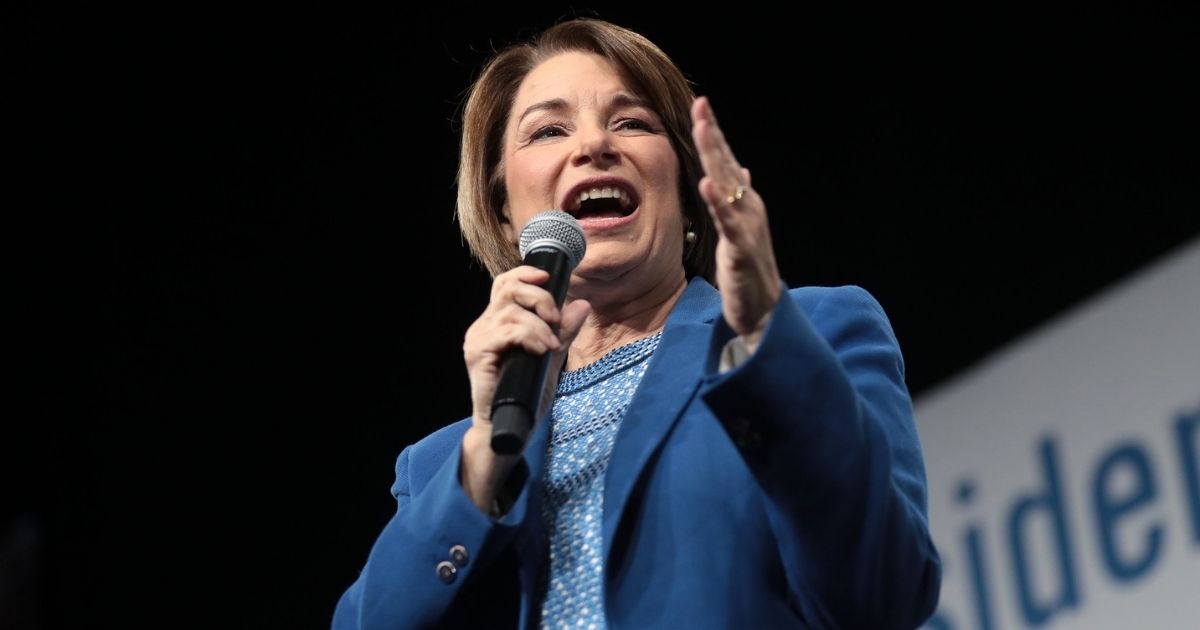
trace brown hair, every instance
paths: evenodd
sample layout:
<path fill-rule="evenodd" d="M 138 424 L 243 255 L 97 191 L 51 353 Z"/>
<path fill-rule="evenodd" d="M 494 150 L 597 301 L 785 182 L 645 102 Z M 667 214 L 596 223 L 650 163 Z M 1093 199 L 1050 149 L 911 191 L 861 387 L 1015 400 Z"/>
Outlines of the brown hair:
<path fill-rule="evenodd" d="M 464 110 L 457 199 L 457 218 L 463 235 L 472 252 L 493 276 L 521 264 L 518 251 L 505 237 L 503 207 L 506 200 L 502 159 L 505 127 L 520 84 L 537 65 L 556 54 L 573 51 L 591 52 L 608 59 L 619 71 L 624 81 L 661 117 L 680 163 L 679 194 L 686 224 L 698 237 L 690 246 L 685 244 L 683 263 L 687 278 L 699 275 L 711 281 L 714 267 L 716 230 L 697 190 L 702 171 L 691 134 L 690 108 L 695 96 L 686 78 L 666 54 L 643 35 L 604 21 L 584 18 L 562 22 L 550 28 L 529 43 L 517 44 L 501 51 L 487 63 L 469 91 Z"/>

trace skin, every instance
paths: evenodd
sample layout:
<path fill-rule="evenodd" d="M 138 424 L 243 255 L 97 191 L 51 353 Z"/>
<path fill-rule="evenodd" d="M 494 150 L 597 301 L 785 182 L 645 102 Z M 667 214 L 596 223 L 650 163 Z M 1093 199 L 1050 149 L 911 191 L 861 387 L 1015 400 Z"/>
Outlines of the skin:
<path fill-rule="evenodd" d="M 460 475 L 465 492 L 482 511 L 489 512 L 498 488 L 520 456 L 498 456 L 490 450 L 490 408 L 504 351 L 517 346 L 536 354 L 552 352 L 552 364 L 574 369 L 589 364 L 615 348 L 659 331 L 687 284 L 682 263 L 685 227 L 678 191 L 679 163 L 658 115 L 639 102 L 607 60 L 591 53 L 569 52 L 553 56 L 534 69 L 521 84 L 505 129 L 504 160 L 508 238 L 515 244 L 522 228 L 537 213 L 560 206 L 573 185 L 595 177 L 617 176 L 634 187 L 640 203 L 628 221 L 583 221 L 588 243 L 587 254 L 572 276 L 566 305 L 560 310 L 542 286 L 549 274 L 525 265 L 496 276 L 487 308 L 469 328 L 464 339 L 464 357 L 470 378 L 473 409 L 472 425 L 464 437 Z M 750 172 L 740 166 L 729 147 L 707 99 L 701 96 L 692 105 L 693 138 L 705 173 L 698 186 L 719 231 L 716 280 L 722 292 L 724 318 L 753 352 L 782 291 L 762 199 L 750 186 Z M 548 404 L 556 386 L 557 372 L 553 371 L 544 399 Z M 745 188 L 741 200 L 729 202 L 738 185 Z"/>

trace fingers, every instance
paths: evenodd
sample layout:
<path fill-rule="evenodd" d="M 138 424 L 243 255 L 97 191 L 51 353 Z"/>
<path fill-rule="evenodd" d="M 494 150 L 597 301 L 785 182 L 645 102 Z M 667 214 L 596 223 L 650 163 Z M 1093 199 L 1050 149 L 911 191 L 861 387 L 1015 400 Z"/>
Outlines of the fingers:
<path fill-rule="evenodd" d="M 738 238 L 746 229 L 754 229 L 765 220 L 765 211 L 763 201 L 754 189 L 745 186 L 742 198 L 733 203 L 729 202 L 727 191 L 711 177 L 706 176 L 699 182 L 699 190 L 708 207 L 720 234 L 728 238 Z"/>
<path fill-rule="evenodd" d="M 493 283 L 489 310 L 499 310 L 512 303 L 533 313 L 552 326 L 558 324 L 560 316 L 559 310 L 549 292 L 539 286 L 548 280 L 549 276 L 548 272 L 531 266 L 522 265 L 496 277 Z"/>
<path fill-rule="evenodd" d="M 496 363 L 503 352 L 511 348 L 521 348 L 533 354 L 542 354 L 560 349 L 563 345 L 555 331 L 562 315 L 549 292 L 539 286 L 549 278 L 546 271 L 527 266 L 520 266 L 497 276 L 493 282 L 491 299 L 483 314 L 469 327 L 464 342 L 464 355 L 469 367 L 494 368 Z"/>
<path fill-rule="evenodd" d="M 747 232 L 753 233 L 765 209 L 760 198 L 750 186 L 751 180 L 750 171 L 739 164 L 732 152 L 718 123 L 710 103 L 706 97 L 698 97 L 692 107 L 694 138 L 705 174 L 699 185 L 699 191 L 706 203 L 720 234 L 727 238 L 742 239 Z"/>
<path fill-rule="evenodd" d="M 718 124 L 710 103 L 706 97 L 698 97 L 692 105 L 693 129 L 693 139 L 696 145 L 702 167 L 706 175 L 716 180 L 718 186 L 723 187 L 722 199 L 732 193 L 738 185 L 749 186 L 749 181 L 744 178 L 743 169 L 737 161 L 724 136 L 723 132 Z"/>
<path fill-rule="evenodd" d="M 519 346 L 532 353 L 539 354 L 559 349 L 561 345 L 553 329 L 547 322 L 531 311 L 513 305 L 500 310 L 492 320 L 492 327 L 483 343 L 494 349 L 506 349 L 510 347 Z"/>
<path fill-rule="evenodd" d="M 736 235 L 736 226 L 733 222 L 732 210 L 723 203 L 723 195 L 711 177 L 704 176 L 699 183 L 699 189 L 702 197 L 706 203 L 720 234 L 728 238 Z"/>
<path fill-rule="evenodd" d="M 529 266 L 520 266 L 497 276 L 493 282 L 490 300 L 484 311 L 471 325 L 466 332 L 463 344 L 463 353 L 471 386 L 473 424 L 484 425 L 490 424 L 490 412 L 503 358 L 507 351 L 518 348 L 534 355 L 542 355 L 565 348 L 556 329 L 562 316 L 550 293 L 540 286 L 548 280 L 549 275 L 546 271 Z M 579 309 L 588 310 L 585 304 L 569 309 L 572 338 L 578 330 Z"/>

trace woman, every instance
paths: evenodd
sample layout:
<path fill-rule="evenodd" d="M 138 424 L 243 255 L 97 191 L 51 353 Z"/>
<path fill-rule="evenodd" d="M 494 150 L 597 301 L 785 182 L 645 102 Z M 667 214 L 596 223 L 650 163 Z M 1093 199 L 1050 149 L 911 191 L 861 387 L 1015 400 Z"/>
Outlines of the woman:
<path fill-rule="evenodd" d="M 941 570 L 926 524 L 924 471 L 898 346 L 880 306 L 858 287 L 785 289 L 774 260 L 764 203 L 727 145 L 708 100 L 694 97 L 680 71 L 656 46 L 636 33 L 597 20 L 575 20 L 552 27 L 533 43 L 508 49 L 494 58 L 475 83 L 465 108 L 457 217 L 470 247 L 495 277 L 489 305 L 465 334 L 464 353 L 471 384 L 473 415 L 403 450 L 396 465 L 397 512 L 379 537 L 360 576 L 340 600 L 333 623 L 336 628 L 448 627 L 543 626 L 646 628 L 916 627 L 933 611 Z M 552 412 L 536 427 L 522 456 L 499 456 L 491 451 L 489 413 L 502 354 L 515 348 L 551 354 L 559 373 Z M 515 240 L 533 215 L 553 207 L 576 214 L 587 236 L 587 253 L 572 275 L 566 304 L 560 309 L 542 285 L 548 274 L 520 264 Z"/>

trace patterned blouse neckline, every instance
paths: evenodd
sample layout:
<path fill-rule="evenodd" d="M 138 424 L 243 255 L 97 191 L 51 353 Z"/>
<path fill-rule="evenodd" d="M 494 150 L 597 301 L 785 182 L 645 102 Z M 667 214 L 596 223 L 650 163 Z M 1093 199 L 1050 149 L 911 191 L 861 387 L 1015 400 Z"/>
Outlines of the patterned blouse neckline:
<path fill-rule="evenodd" d="M 662 330 L 654 334 L 613 349 L 597 360 L 576 370 L 563 371 L 560 376 L 556 395 L 565 395 L 585 388 L 614 374 L 639 363 L 644 360 L 654 352 L 662 335 Z"/>

